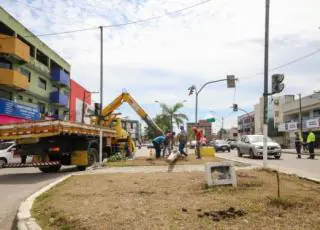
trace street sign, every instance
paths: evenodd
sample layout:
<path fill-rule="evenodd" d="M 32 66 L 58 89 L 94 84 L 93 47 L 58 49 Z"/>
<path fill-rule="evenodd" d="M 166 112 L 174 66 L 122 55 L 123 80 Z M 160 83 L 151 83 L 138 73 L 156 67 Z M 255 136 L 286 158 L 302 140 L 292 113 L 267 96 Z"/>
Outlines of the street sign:
<path fill-rule="evenodd" d="M 214 118 L 209 118 L 205 120 L 209 121 L 207 122 L 213 123 L 217 120 Z"/>

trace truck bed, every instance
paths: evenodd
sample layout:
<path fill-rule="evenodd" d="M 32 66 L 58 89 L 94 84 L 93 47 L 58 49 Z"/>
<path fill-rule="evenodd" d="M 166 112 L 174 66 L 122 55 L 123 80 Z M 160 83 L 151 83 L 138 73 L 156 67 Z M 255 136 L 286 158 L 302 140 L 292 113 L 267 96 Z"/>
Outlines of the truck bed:
<path fill-rule="evenodd" d="M 21 123 L 6 125 L 0 125 L 0 140 L 15 140 L 27 138 L 34 138 L 47 137 L 61 135 L 72 135 L 95 136 L 100 136 L 100 127 L 91 125 L 77 123 L 66 121 L 60 121 L 56 120 L 54 121 L 40 121 Z M 114 130 L 102 127 L 103 136 L 108 138 L 115 137 L 116 134 Z"/>

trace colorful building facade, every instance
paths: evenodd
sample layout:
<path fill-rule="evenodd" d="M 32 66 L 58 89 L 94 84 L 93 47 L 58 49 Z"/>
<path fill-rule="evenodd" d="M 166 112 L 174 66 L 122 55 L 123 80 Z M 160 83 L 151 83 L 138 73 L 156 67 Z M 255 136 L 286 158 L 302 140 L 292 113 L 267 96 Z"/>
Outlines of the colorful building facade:
<path fill-rule="evenodd" d="M 70 84 L 70 121 L 83 123 L 90 124 L 90 118 L 88 115 L 93 113 L 93 109 L 91 97 L 91 92 L 88 91 L 78 83 L 71 79 Z"/>
<path fill-rule="evenodd" d="M 51 117 L 57 119 L 67 120 L 69 116 L 70 73 L 70 65 L 61 57 L 15 19 L 0 6 L 0 124 L 23 121 L 36 120 L 46 117 Z"/>

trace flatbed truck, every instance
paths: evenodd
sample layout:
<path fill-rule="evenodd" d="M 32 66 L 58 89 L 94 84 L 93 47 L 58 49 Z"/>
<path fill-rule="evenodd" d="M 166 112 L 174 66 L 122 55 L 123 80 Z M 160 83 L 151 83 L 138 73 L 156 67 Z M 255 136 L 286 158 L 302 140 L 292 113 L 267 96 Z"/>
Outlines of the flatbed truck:
<path fill-rule="evenodd" d="M 43 173 L 57 172 L 62 165 L 76 165 L 79 170 L 84 170 L 98 161 L 99 141 L 100 131 L 102 132 L 103 140 L 103 158 L 106 158 L 111 148 L 111 143 L 116 136 L 116 132 L 110 128 L 63 121 L 56 120 L 52 121 L 39 121 L 5 125 L 0 125 L 0 141 L 15 141 L 16 145 L 12 150 L 21 158 L 21 162 L 13 164 L 6 163 L 2 166 L 7 168 L 26 167 L 38 167 Z M 26 156 L 33 156 L 32 163 L 26 163 Z"/>

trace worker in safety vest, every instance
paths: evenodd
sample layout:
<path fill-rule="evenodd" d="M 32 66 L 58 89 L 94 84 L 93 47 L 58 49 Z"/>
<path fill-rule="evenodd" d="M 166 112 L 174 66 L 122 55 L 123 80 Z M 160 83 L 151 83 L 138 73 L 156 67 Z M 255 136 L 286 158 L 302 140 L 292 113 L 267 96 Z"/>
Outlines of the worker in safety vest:
<path fill-rule="evenodd" d="M 307 132 L 309 133 L 307 137 L 307 142 L 310 155 L 308 159 L 314 159 L 315 157 L 314 146 L 315 148 L 315 142 L 316 138 L 314 133 L 310 130 Z"/>

